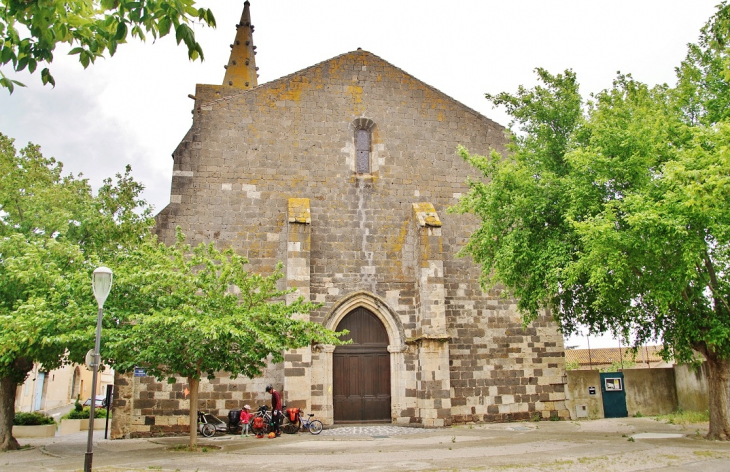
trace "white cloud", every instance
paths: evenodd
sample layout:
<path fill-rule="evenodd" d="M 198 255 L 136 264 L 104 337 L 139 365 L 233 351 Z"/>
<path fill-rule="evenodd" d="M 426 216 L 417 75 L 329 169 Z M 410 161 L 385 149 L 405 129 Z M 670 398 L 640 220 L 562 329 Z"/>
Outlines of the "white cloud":
<path fill-rule="evenodd" d="M 521 84 L 535 84 L 534 68 L 540 66 L 557 73 L 569 67 L 576 71 L 584 93 L 596 92 L 609 86 L 617 71 L 630 72 L 638 79 L 650 83 L 674 82 L 674 70 L 686 53 L 686 43 L 696 40 L 700 28 L 713 12 L 715 0 L 697 0 L 692 2 L 640 1 L 479 2 L 395 1 L 373 0 L 363 5 L 334 0 L 307 1 L 252 1 L 251 7 L 261 84 L 358 47 L 368 50 L 504 125 L 509 119 L 484 99 L 484 92 L 514 91 Z M 219 26 L 215 29 L 194 27 L 206 54 L 206 62 L 189 63 L 185 50 L 168 37 L 144 44 L 133 42 L 121 46 L 113 58 L 98 61 L 86 70 L 60 49 L 51 68 L 58 85 L 55 89 L 40 86 L 40 76 L 16 76 L 30 86 L 9 96 L 0 91 L 0 131 L 17 139 L 19 145 L 29 141 L 42 145 L 44 152 L 64 162 L 66 170 L 85 173 L 96 187 L 104 177 L 122 171 L 126 163 L 132 164 L 135 176 L 147 186 L 146 197 L 159 210 L 168 202 L 172 167 L 170 155 L 191 124 L 192 101 L 186 95 L 194 92 L 196 83 L 221 83 L 243 2 L 204 0 L 199 5 L 212 7 Z"/>

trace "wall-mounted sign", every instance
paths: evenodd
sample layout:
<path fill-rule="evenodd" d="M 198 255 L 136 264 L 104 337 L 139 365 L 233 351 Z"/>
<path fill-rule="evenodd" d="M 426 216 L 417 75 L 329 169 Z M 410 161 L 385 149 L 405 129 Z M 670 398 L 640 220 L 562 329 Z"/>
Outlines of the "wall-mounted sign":
<path fill-rule="evenodd" d="M 134 370 L 134 377 L 145 377 L 146 375 L 146 373 L 144 369 L 142 368 L 137 368 L 137 366 Z"/>
<path fill-rule="evenodd" d="M 605 391 L 609 392 L 612 391 L 623 391 L 622 378 L 618 377 L 616 378 L 605 378 Z"/>
<path fill-rule="evenodd" d="M 592 386 L 590 387 L 588 387 L 588 391 L 589 395 L 596 395 L 596 387 Z"/>

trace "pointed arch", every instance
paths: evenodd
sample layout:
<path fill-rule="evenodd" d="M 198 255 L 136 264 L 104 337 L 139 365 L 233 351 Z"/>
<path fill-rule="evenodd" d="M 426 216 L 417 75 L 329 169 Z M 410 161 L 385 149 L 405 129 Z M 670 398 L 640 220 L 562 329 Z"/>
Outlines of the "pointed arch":
<path fill-rule="evenodd" d="M 405 340 L 406 340 L 404 328 L 400 319 L 393 309 L 383 300 L 377 296 L 369 292 L 363 291 L 359 291 L 346 296 L 334 305 L 324 319 L 323 324 L 328 329 L 335 330 L 344 317 L 358 307 L 366 308 L 378 317 L 385 327 L 388 334 L 389 342 L 388 350 L 392 352 L 400 352 L 406 348 Z"/>

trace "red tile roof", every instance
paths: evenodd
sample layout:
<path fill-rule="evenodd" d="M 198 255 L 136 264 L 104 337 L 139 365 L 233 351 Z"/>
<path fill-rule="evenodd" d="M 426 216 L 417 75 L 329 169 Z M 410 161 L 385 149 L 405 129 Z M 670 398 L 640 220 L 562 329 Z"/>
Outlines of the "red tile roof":
<path fill-rule="evenodd" d="M 629 348 L 622 347 L 588 349 L 570 349 L 565 351 L 565 356 L 566 362 L 573 362 L 578 361 L 580 366 L 612 364 L 614 362 L 620 362 L 623 357 L 623 361 L 636 361 L 637 367 L 646 362 L 653 363 L 663 361 L 658 353 L 662 347 L 660 346 L 643 346 L 635 353 Z"/>

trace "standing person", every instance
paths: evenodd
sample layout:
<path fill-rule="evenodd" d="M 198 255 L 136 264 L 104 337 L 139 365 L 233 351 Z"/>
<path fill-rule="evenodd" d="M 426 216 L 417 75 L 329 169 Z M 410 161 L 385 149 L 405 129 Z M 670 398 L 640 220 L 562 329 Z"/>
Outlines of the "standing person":
<path fill-rule="evenodd" d="M 250 409 L 250 405 L 246 404 L 240 414 L 241 430 L 241 437 L 248 437 L 249 435 L 249 423 L 252 416 Z"/>
<path fill-rule="evenodd" d="M 272 424 L 277 437 L 281 435 L 282 407 L 281 396 L 279 392 L 273 388 L 273 387 L 270 383 L 266 388 L 266 392 L 272 394 Z"/>

